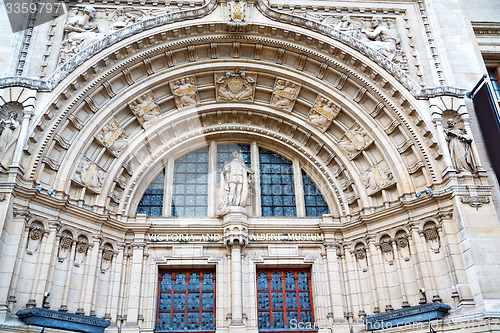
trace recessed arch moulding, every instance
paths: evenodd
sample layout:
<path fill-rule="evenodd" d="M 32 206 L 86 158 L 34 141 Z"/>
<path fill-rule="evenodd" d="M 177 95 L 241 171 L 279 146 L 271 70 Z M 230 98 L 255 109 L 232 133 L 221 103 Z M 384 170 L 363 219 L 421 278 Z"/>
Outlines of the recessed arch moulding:
<path fill-rule="evenodd" d="M 35 182 L 81 204 L 95 205 L 123 215 L 134 215 L 125 201 L 137 202 L 148 177 L 164 162 L 173 146 L 180 144 L 179 137 L 202 140 L 208 139 L 208 133 L 221 133 L 209 136 L 222 139 L 239 123 L 239 132 L 251 132 L 256 141 L 268 138 L 301 152 L 302 163 L 327 195 L 332 212 L 343 215 L 401 200 L 419 188 L 430 186 L 439 179 L 438 173 L 440 152 L 427 125 L 418 109 L 419 101 L 395 79 L 368 58 L 338 42 L 315 33 L 312 45 L 303 45 L 302 41 L 286 42 L 270 36 L 217 34 L 218 24 L 210 37 L 201 36 L 207 30 L 214 29 L 213 25 L 176 23 L 177 38 L 161 43 L 144 42 L 155 38 L 163 32 L 158 28 L 131 37 L 112 46 L 73 70 L 51 93 L 40 96 L 40 108 L 46 111 L 35 117 L 33 133 L 26 148 L 25 171 Z M 255 77 L 250 98 L 232 100 L 220 96 L 221 72 L 240 78 L 241 72 Z M 143 98 L 156 107 L 158 119 L 146 125 L 132 110 Z M 112 124 L 122 130 L 120 149 L 107 146 L 103 141 L 103 127 Z M 195 92 L 194 103 L 184 105 L 175 88 L 184 82 Z M 93 180 L 82 180 L 78 174 L 88 167 L 97 170 Z M 292 97 L 283 95 L 287 88 L 279 84 L 294 85 L 296 94 Z M 331 55 L 324 44 L 341 51 Z M 329 110 L 322 114 L 313 110 Z"/>

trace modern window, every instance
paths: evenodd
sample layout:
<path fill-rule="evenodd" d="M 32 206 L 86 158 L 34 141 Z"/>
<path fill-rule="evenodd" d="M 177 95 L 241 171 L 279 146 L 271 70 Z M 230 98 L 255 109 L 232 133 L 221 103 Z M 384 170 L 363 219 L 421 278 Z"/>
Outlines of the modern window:
<path fill-rule="evenodd" d="M 252 150 L 250 145 L 231 143 L 217 143 L 213 154 L 205 147 L 191 152 L 172 161 L 173 167 L 167 168 L 172 173 L 168 176 L 164 170 L 158 175 L 145 192 L 138 206 L 136 214 L 145 214 L 149 216 L 198 217 L 207 217 L 212 206 L 211 215 L 213 217 L 216 205 L 215 198 L 209 198 L 209 188 L 216 188 L 225 162 L 233 160 L 232 153 L 238 151 L 240 160 L 252 169 L 260 174 L 260 179 L 254 179 L 248 194 L 247 207 L 256 214 L 265 217 L 297 217 L 297 208 L 298 196 L 304 196 L 305 210 L 301 208 L 301 216 L 318 217 L 329 213 L 328 205 L 317 186 L 305 172 L 300 170 L 298 161 L 291 161 L 277 153 L 257 146 Z M 216 177 L 209 178 L 209 165 L 215 166 L 211 172 L 216 172 Z M 256 197 L 258 187 L 260 191 L 260 196 Z M 260 204 L 260 212 L 256 212 L 257 208 Z M 252 158 L 252 153 L 257 155 Z M 213 193 L 218 190 L 213 189 Z"/>
<path fill-rule="evenodd" d="M 292 330 L 297 323 L 310 323 L 310 327 L 314 325 L 314 319 L 313 306 L 311 294 L 311 286 L 310 271 L 303 269 L 291 269 L 283 270 L 267 269 L 257 270 L 258 323 L 260 331 Z"/>
<path fill-rule="evenodd" d="M 175 271 L 167 270 L 160 270 L 159 275 L 158 287 L 159 293 L 158 302 L 157 323 L 156 332 L 171 332 L 200 331 L 211 332 L 215 331 L 215 270 L 179 270 Z"/>
<path fill-rule="evenodd" d="M 492 84 L 496 96 L 500 101 L 500 90 L 499 77 L 498 72 L 496 68 L 489 68 L 487 69 L 489 77 L 489 78 Z"/>

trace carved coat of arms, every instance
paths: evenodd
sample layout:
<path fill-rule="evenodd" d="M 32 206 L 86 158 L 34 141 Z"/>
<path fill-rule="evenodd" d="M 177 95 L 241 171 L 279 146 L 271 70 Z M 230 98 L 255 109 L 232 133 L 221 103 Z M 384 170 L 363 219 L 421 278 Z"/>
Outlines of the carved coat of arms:
<path fill-rule="evenodd" d="M 274 86 L 273 93 L 270 104 L 275 107 L 283 110 L 291 112 L 300 90 L 301 86 L 295 83 L 281 78 L 277 78 Z"/>
<path fill-rule="evenodd" d="M 333 119 L 335 119 L 340 111 L 341 111 L 341 107 L 337 105 L 332 101 L 320 95 L 318 95 L 313 106 L 310 111 L 308 115 L 308 120 L 319 128 L 323 132 L 327 130 L 331 123 Z"/>
<path fill-rule="evenodd" d="M 149 91 L 130 103 L 129 102 L 129 106 L 143 127 L 146 127 L 150 125 L 160 118 L 162 114 L 151 91 Z"/>
<path fill-rule="evenodd" d="M 215 72 L 216 93 L 217 101 L 244 101 L 253 102 L 254 98 L 257 73 L 249 73 L 236 69 L 235 72 Z"/>

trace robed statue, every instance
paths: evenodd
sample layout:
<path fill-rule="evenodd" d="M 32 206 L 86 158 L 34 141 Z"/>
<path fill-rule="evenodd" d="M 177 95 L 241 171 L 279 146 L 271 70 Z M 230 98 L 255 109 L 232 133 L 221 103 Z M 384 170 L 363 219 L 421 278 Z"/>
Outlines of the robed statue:
<path fill-rule="evenodd" d="M 474 173 L 478 170 L 472 153 L 471 145 L 472 139 L 466 135 L 466 131 L 456 126 L 454 119 L 450 119 L 446 122 L 448 127 L 443 131 L 445 132 L 451 159 L 454 167 L 458 172 L 467 172 Z"/>
<path fill-rule="evenodd" d="M 10 111 L 8 119 L 0 118 L 0 132 L 1 130 L 0 139 L 0 166 L 6 171 L 12 160 L 13 155 L 14 151 L 20 132 L 20 124 L 17 118 L 17 113 L 14 111 Z"/>
<path fill-rule="evenodd" d="M 251 184 L 253 171 L 247 167 L 245 163 L 239 160 L 237 152 L 232 152 L 233 160 L 225 162 L 221 174 L 221 179 L 219 188 L 220 192 L 220 202 L 218 206 L 219 213 L 223 213 L 229 206 L 236 206 L 245 207 L 248 196 L 250 184 Z"/>

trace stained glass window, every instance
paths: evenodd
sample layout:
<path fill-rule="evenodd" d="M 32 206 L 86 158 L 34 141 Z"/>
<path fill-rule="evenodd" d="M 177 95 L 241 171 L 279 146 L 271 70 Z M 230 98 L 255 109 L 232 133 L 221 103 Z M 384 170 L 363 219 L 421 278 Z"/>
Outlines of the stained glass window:
<path fill-rule="evenodd" d="M 220 175 L 222 170 L 224 166 L 224 162 L 233 160 L 232 153 L 236 151 L 239 155 L 240 160 L 244 162 L 247 166 L 247 167 L 251 168 L 251 164 L 250 147 L 249 145 L 227 144 L 217 144 L 217 164 L 216 168 L 217 176 L 217 182 L 221 181 L 220 180 Z"/>
<path fill-rule="evenodd" d="M 268 217 L 270 216 L 289 217 L 296 216 L 296 209 L 294 185 L 293 172 L 293 166 L 291 161 L 289 161 L 277 154 L 260 148 L 259 154 L 261 193 L 261 198 L 262 216 Z"/>
<path fill-rule="evenodd" d="M 308 326 L 306 323 L 310 323 L 310 327 L 314 327 L 314 319 L 311 292 L 311 287 L 310 272 L 305 270 L 283 270 L 266 269 L 257 271 L 258 323 L 259 321 L 259 331 L 282 329 L 285 330 L 294 328 L 292 320 L 296 320 L 295 324 L 301 322 Z"/>
<path fill-rule="evenodd" d="M 160 271 L 159 276 L 158 314 L 156 332 L 195 331 L 215 331 L 215 271 L 211 270 L 180 270 L 178 271 Z"/>
<path fill-rule="evenodd" d="M 136 214 L 145 214 L 149 216 L 162 216 L 163 205 L 164 185 L 164 169 L 153 181 L 143 195 L 137 209 Z"/>
<path fill-rule="evenodd" d="M 326 203 L 321 193 L 317 187 L 311 179 L 303 171 L 302 173 L 303 187 L 306 212 L 306 216 L 311 217 L 318 217 L 329 213 L 328 205 Z"/>
<path fill-rule="evenodd" d="M 208 198 L 208 148 L 204 148 L 190 153 L 176 160 L 174 166 L 172 208 L 172 216 L 187 217 L 202 217 L 207 216 Z"/>

